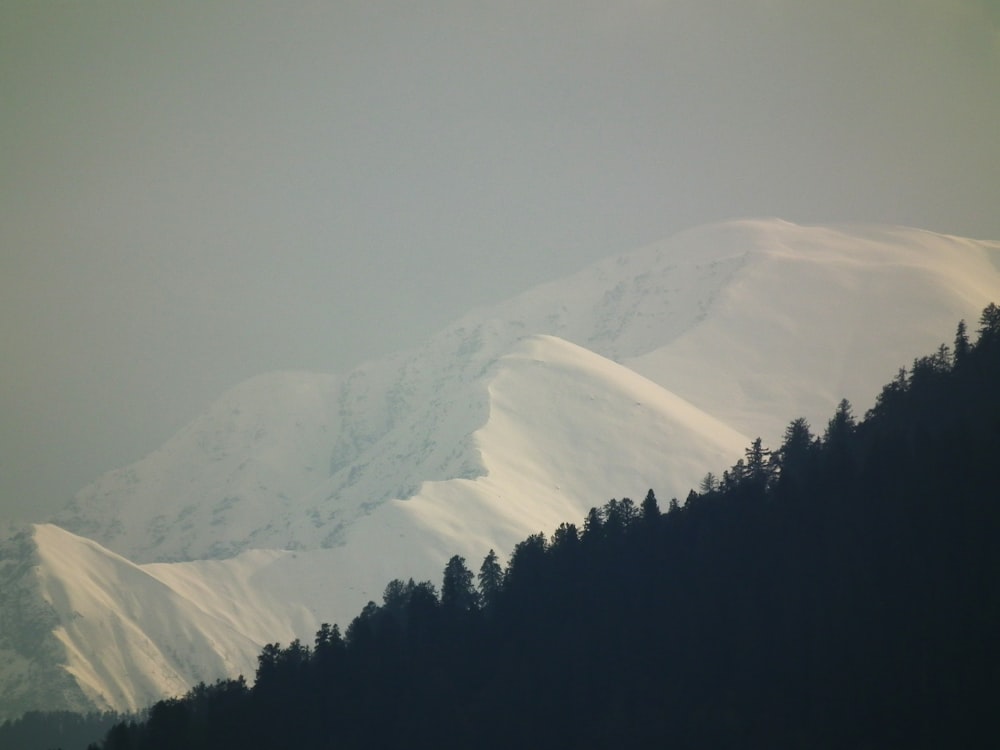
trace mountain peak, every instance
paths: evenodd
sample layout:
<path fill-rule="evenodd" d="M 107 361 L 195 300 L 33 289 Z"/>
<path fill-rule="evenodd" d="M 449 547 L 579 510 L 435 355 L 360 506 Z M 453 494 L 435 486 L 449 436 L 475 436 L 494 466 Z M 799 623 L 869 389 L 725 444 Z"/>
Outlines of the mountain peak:
<path fill-rule="evenodd" d="M 519 342 L 537 335 L 559 338 L 546 346 L 549 357 L 570 343 L 634 371 L 740 434 L 776 440 L 792 416 L 822 420 L 842 397 L 866 404 L 899 366 L 936 344 L 942 326 L 972 315 L 1000 289 L 997 245 L 897 227 L 812 227 L 771 219 L 746 219 L 695 228 L 658 243 L 596 263 L 563 280 L 543 284 L 494 307 L 471 312 L 417 348 L 366 364 L 343 376 L 297 372 L 269 373 L 239 384 L 155 453 L 86 487 L 56 522 L 139 561 L 223 558 L 253 547 L 301 549 L 342 545 L 351 526 L 384 502 L 415 496 L 426 481 L 474 480 L 488 471 L 472 437 L 489 422 L 491 410 L 490 380 L 524 350 Z M 694 485 L 698 477 L 684 473 L 678 480 Z"/>
<path fill-rule="evenodd" d="M 36 527 L 35 546 L 9 545 L 1 572 L 18 593 L 18 613 L 0 623 L 0 650 L 9 656 L 0 684 L 28 685 L 32 674 L 72 675 L 60 707 L 83 702 L 120 708 L 181 688 L 203 673 L 189 667 L 203 662 L 214 677 L 246 670 L 255 648 L 274 638 L 309 637 L 318 621 L 346 622 L 393 577 L 435 579 L 452 553 L 475 561 L 491 548 L 503 552 L 526 536 L 584 518 L 588 509 L 623 494 L 684 498 L 704 475 L 730 466 L 754 437 L 775 446 L 789 420 L 801 416 L 821 425 L 844 396 L 864 408 L 901 366 L 937 347 L 959 319 L 974 320 L 986 303 L 1000 298 L 1000 245 L 898 227 L 805 227 L 778 220 L 743 220 L 694 229 L 532 289 L 499 305 L 471 312 L 418 346 L 338 375 L 292 372 L 266 374 L 237 385 L 158 450 L 135 464 L 104 476 L 80 492 L 54 526 Z M 33 652 L 8 630 L 15 620 L 49 635 Z M 170 655 L 189 640 L 194 650 L 179 662 Z M 146 670 L 176 678 L 150 682 Z M 34 668 L 32 652 L 48 654 Z"/>

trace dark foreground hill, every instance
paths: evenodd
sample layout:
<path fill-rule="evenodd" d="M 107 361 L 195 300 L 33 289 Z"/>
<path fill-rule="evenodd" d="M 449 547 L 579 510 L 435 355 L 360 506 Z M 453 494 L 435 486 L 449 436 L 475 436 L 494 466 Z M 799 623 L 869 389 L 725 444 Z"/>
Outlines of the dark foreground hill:
<path fill-rule="evenodd" d="M 874 407 L 858 421 L 845 401 L 817 438 L 803 419 L 790 423 L 782 444 L 770 452 L 757 441 L 722 477 L 706 476 L 700 491 L 662 513 L 652 492 L 640 503 L 616 499 L 591 512 L 580 527 L 565 523 L 548 539 L 540 533 L 519 543 L 503 571 L 491 554 L 475 575 L 458 556 L 449 561 L 442 584 L 392 581 L 380 605 L 370 603 L 345 631 L 324 625 L 313 644 L 268 645 L 260 655 L 255 684 L 230 679 L 155 705 L 145 723 L 116 725 L 101 745 L 104 750 L 228 748 L 791 747 L 979 747 L 994 731 L 1000 669 L 1000 494 L 995 471 L 1000 442 L 1000 311 L 992 304 L 983 313 L 977 342 L 970 344 L 961 325 L 954 345 L 918 360 L 883 389 Z"/>

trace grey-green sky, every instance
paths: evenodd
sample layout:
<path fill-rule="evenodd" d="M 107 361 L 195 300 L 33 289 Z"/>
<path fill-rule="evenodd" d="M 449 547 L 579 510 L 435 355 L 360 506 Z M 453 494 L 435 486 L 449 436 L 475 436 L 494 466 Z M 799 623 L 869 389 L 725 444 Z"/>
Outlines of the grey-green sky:
<path fill-rule="evenodd" d="M 0 16 L 0 519 L 41 519 L 84 483 L 153 449 L 233 383 L 266 370 L 293 368 L 337 370 L 422 339 L 473 304 L 494 302 L 535 283 L 700 223 L 741 216 L 773 215 L 799 222 L 884 222 L 1000 239 L 1000 10 L 995 0 L 677 0 L 446 2 L 79 1 L 1 0 Z"/>

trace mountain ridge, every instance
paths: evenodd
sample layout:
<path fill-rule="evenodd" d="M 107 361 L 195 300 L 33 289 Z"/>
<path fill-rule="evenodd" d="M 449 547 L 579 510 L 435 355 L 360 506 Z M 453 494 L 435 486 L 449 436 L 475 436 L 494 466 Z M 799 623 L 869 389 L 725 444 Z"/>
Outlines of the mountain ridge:
<path fill-rule="evenodd" d="M 156 452 L 85 487 L 55 522 L 92 540 L 57 542 L 115 563 L 121 575 L 147 575 L 172 592 L 171 632 L 140 623 L 117 649 L 123 654 L 149 640 L 164 655 L 149 662 L 162 679 L 123 689 L 109 676 L 82 681 L 90 696 L 116 693 L 107 706 L 118 709 L 163 697 L 202 673 L 181 674 L 165 651 L 196 622 L 214 634 L 215 663 L 228 675 L 253 669 L 254 650 L 268 640 L 310 636 L 321 621 L 346 623 L 391 577 L 436 579 L 452 553 L 477 561 L 492 547 L 503 553 L 526 536 L 580 518 L 609 497 L 640 496 L 651 486 L 661 498 L 684 497 L 703 475 L 729 466 L 758 434 L 774 445 L 786 423 L 797 416 L 824 419 L 843 396 L 866 406 L 899 367 L 936 346 L 958 318 L 970 319 L 1000 292 L 1000 244 L 900 228 L 844 229 L 755 220 L 703 227 L 604 261 L 496 305 L 470 312 L 416 348 L 362 365 L 346 374 L 272 372 L 237 385 Z M 64 640 L 49 643 L 41 666 L 18 638 L 0 631 L 0 643 L 18 643 L 0 674 L 0 686 L 34 668 L 81 676 L 105 641 L 73 629 L 72 609 L 46 610 L 32 579 L 49 571 L 67 586 L 105 598 L 119 623 L 137 623 L 134 612 L 116 607 L 114 589 L 92 566 L 57 566 L 49 556 L 58 536 L 35 527 L 42 549 L 33 562 L 13 553 L 5 569 L 31 606 L 11 600 L 1 605 L 45 612 L 50 633 L 62 626 Z M 84 699 L 56 699 L 53 709 Z"/>
<path fill-rule="evenodd" d="M 988 300 L 997 280 L 998 245 L 900 228 L 869 228 L 857 236 L 829 227 L 801 227 L 787 222 L 750 220 L 696 228 L 659 243 L 594 264 L 562 280 L 550 281 L 500 304 L 470 312 L 419 347 L 363 365 L 342 376 L 306 372 L 293 377 L 311 393 L 308 407 L 288 398 L 296 387 L 276 385 L 269 397 L 297 418 L 272 430 L 286 436 L 283 442 L 244 431 L 241 444 L 229 445 L 233 433 L 217 416 L 205 429 L 206 456 L 191 448 L 180 449 L 180 467 L 150 467 L 172 477 L 240 454 L 226 476 L 201 485 L 204 494 L 183 502 L 191 487 L 164 486 L 154 498 L 136 498 L 134 475 L 148 460 L 110 474 L 84 490 L 55 521 L 142 562 L 226 557 L 251 546 L 334 546 L 343 542 L 344 530 L 377 504 L 413 495 L 422 481 L 473 478 L 484 470 L 469 438 L 488 418 L 487 396 L 479 380 L 519 339 L 532 334 L 555 335 L 625 365 L 724 420 L 744 434 L 776 440 L 789 413 L 820 420 L 842 396 L 861 403 L 872 400 L 877 385 L 938 337 L 939 320 L 967 317 Z M 884 342 L 885 351 L 876 353 L 874 309 L 898 318 L 899 341 Z M 817 307 L 821 295 L 831 310 L 839 303 L 834 320 L 851 322 L 838 333 Z M 238 401 L 240 389 L 279 377 L 272 373 L 236 387 L 219 401 Z M 306 514 L 322 535 L 289 532 Z M 442 425 L 450 432 L 447 442 L 421 440 L 418 433 L 434 434 Z M 727 373 L 729 359 L 744 361 L 746 374 Z M 795 300 L 796 288 L 781 279 L 797 273 L 802 291 Z M 753 348 L 732 339 L 735 332 L 756 342 Z M 815 329 L 814 337 L 794 337 L 796 329 Z M 128 529 L 120 529 L 125 512 L 136 516 Z M 247 529 L 245 520 L 263 515 L 268 518 Z M 865 361 L 860 373 L 844 362 Z M 870 296 L 887 295 L 884 304 L 864 298 Z M 775 332 L 796 339 L 791 348 Z M 937 279 L 947 280 L 948 290 L 937 289 Z M 165 527 L 182 539 L 166 540 Z M 296 430 L 311 436 L 296 442 Z M 209 412 L 225 411 L 217 402 Z M 267 453 L 283 449 L 280 459 Z"/>

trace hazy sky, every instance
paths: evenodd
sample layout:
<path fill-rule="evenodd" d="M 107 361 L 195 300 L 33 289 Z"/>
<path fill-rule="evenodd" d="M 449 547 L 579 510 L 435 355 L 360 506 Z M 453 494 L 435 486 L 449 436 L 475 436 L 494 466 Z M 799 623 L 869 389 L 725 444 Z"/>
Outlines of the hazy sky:
<path fill-rule="evenodd" d="M 41 519 L 99 473 L 142 457 L 239 380 L 276 368 L 342 369 L 424 338 L 462 312 L 693 225 L 740 216 L 773 215 L 799 222 L 874 221 L 1000 240 L 1000 9 L 996 0 L 679 0 L 444 2 L 205 2 L 61 2 L 1 0 L 0 28 L 0 518 Z"/>

